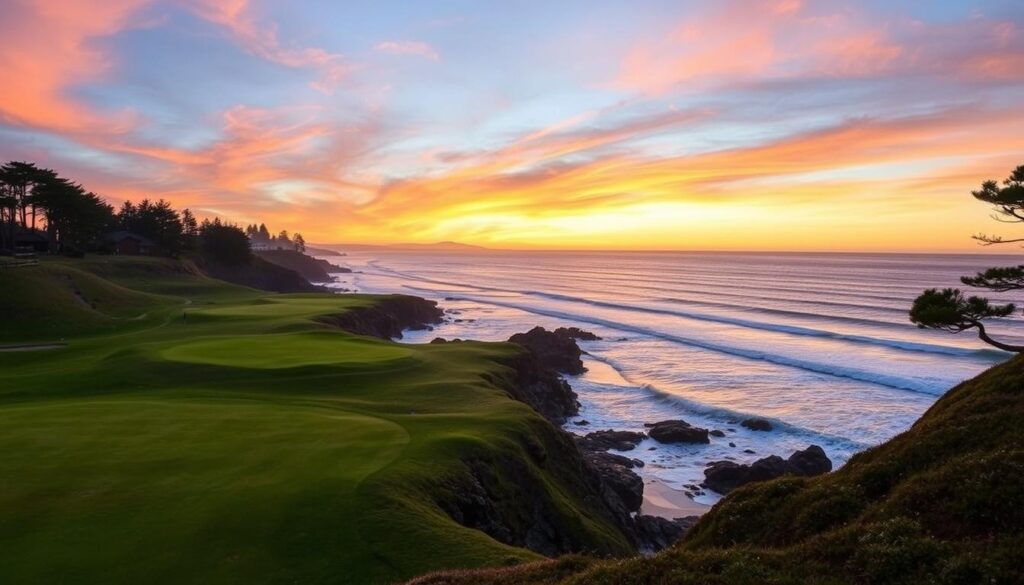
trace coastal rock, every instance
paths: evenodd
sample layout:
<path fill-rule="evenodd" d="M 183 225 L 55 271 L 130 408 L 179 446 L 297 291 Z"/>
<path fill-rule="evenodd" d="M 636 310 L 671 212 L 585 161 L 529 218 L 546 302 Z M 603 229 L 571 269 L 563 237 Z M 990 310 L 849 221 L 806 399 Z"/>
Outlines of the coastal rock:
<path fill-rule="evenodd" d="M 711 463 L 704 471 L 705 477 L 704 486 L 722 494 L 726 494 L 740 486 L 753 482 L 770 480 L 788 474 L 807 476 L 816 476 L 832 470 L 832 463 L 818 445 L 812 445 L 806 449 L 795 452 L 786 460 L 774 455 L 760 459 L 749 465 L 738 464 L 731 461 L 719 461 Z"/>
<path fill-rule="evenodd" d="M 712 436 L 721 438 L 726 436 L 724 432 L 720 430 L 716 429 L 709 431 L 709 435 Z"/>
<path fill-rule="evenodd" d="M 624 505 L 628 512 L 639 510 L 643 500 L 643 482 L 639 475 L 632 471 L 633 464 L 630 459 L 609 453 L 599 452 L 583 452 L 584 459 L 597 473 L 602 481 Z M 614 507 L 616 502 L 612 499 L 609 503 Z"/>
<path fill-rule="evenodd" d="M 569 418 L 578 414 L 579 405 L 576 394 L 567 383 L 554 371 L 544 366 L 537 355 L 530 351 L 520 353 L 504 362 L 513 369 L 513 383 L 505 385 L 511 397 L 527 404 L 555 425 L 561 426 Z"/>
<path fill-rule="evenodd" d="M 820 446 L 812 445 L 804 450 L 794 452 L 788 459 L 788 464 L 795 470 L 798 475 L 811 476 L 820 475 L 832 471 L 832 463 Z"/>
<path fill-rule="evenodd" d="M 709 433 L 707 429 L 695 427 L 682 420 L 668 420 L 646 425 L 650 428 L 649 436 L 661 443 L 709 443 L 710 441 L 708 437 Z"/>
<path fill-rule="evenodd" d="M 591 332 L 575 327 L 561 327 L 554 330 L 554 334 L 582 341 L 594 341 L 601 340 L 602 338 Z"/>
<path fill-rule="evenodd" d="M 426 329 L 431 325 L 441 322 L 443 315 L 436 302 L 418 297 L 406 295 L 390 295 L 371 305 L 355 307 L 343 313 L 321 317 L 319 321 L 358 335 L 363 335 L 386 339 L 401 338 L 403 329 L 419 330 Z"/>
<path fill-rule="evenodd" d="M 248 262 L 239 264 L 226 264 L 207 258 L 196 260 L 196 267 L 208 276 L 228 282 L 262 290 L 281 293 L 312 292 L 324 292 L 323 288 L 313 284 L 296 271 L 253 255 Z"/>
<path fill-rule="evenodd" d="M 583 449 L 598 450 L 604 450 L 613 449 L 621 451 L 628 451 L 633 449 L 647 436 L 643 433 L 626 431 L 604 430 L 592 432 L 577 440 Z"/>
<path fill-rule="evenodd" d="M 574 375 L 582 374 L 585 370 L 581 358 L 582 352 L 578 346 L 575 339 L 566 334 L 555 333 L 538 326 L 525 333 L 518 333 L 510 337 L 508 341 L 518 344 L 526 348 L 535 355 L 544 367 L 559 372 Z"/>
<path fill-rule="evenodd" d="M 690 516 L 671 520 L 659 517 L 646 515 L 638 515 L 635 521 L 638 534 L 643 541 L 649 545 L 649 550 L 654 551 L 664 549 L 680 540 L 693 525 L 699 520 L 699 516 Z"/>
<path fill-rule="evenodd" d="M 744 427 L 756 431 L 770 431 L 774 428 L 769 421 L 757 418 L 744 419 L 740 424 Z"/>

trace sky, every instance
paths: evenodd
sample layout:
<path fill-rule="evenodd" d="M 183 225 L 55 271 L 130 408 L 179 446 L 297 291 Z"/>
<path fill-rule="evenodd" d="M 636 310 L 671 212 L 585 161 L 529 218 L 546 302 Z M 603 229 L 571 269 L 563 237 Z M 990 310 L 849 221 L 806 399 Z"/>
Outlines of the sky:
<path fill-rule="evenodd" d="M 940 1 L 722 0 L 373 2 L 220 0 L 0 0 L 0 160 L 29 160 L 54 169 L 112 202 L 163 198 L 203 216 L 302 232 L 308 242 L 421 243 L 449 240 L 502 248 L 895 251 L 979 251 L 969 235 L 982 232 L 1020 236 L 1020 227 L 997 224 L 970 194 L 984 179 L 1001 179 L 1024 160 L 1024 3 L 1017 0 Z"/>

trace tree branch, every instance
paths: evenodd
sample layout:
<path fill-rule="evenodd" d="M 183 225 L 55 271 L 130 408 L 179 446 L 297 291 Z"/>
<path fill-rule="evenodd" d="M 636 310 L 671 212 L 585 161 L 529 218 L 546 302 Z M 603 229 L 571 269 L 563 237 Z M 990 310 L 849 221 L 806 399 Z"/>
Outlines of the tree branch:
<path fill-rule="evenodd" d="M 1024 353 L 1024 346 L 1017 346 L 1004 343 L 991 338 L 987 333 L 983 324 L 978 321 L 972 321 L 971 324 L 978 329 L 978 336 L 982 341 L 1005 351 L 1016 353 Z"/>

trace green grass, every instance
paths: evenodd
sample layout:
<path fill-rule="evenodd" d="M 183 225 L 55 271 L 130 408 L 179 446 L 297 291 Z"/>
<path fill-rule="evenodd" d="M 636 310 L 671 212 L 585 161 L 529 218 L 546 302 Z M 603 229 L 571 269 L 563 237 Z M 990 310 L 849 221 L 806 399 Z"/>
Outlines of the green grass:
<path fill-rule="evenodd" d="M 173 361 L 261 369 L 293 368 L 302 366 L 338 364 L 364 366 L 394 365 L 414 352 L 391 343 L 386 345 L 367 340 L 363 342 L 342 339 L 332 333 L 322 332 L 245 336 L 236 336 L 185 343 L 163 350 L 160 355 L 165 359 Z"/>
<path fill-rule="evenodd" d="M 1024 584 L 1024 356 L 1019 356 L 949 390 L 910 430 L 879 446 L 854 456 L 840 471 L 815 478 L 788 477 L 739 488 L 710 510 L 682 543 L 655 556 L 607 562 L 579 559 L 482 572 L 446 572 L 423 579 L 421 585 L 532 585 L 536 584 L 593 585 L 631 585 L 670 583 L 683 585 L 840 584 Z"/>
<path fill-rule="evenodd" d="M 467 460 L 493 463 L 497 496 L 512 510 L 524 480 L 541 490 L 554 515 L 592 549 L 626 552 L 624 538 L 582 500 L 551 425 L 488 381 L 510 374 L 500 362 L 518 349 L 504 344 L 403 345 L 355 336 L 329 328 L 316 318 L 376 302 L 370 295 L 271 295 L 206 279 L 183 262 L 149 259 L 105 258 L 75 262 L 63 260 L 5 272 L 6 298 L 16 312 L 45 310 L 4 330 L 4 343 L 64 337 L 66 348 L 0 354 L 0 583 L 385 583 L 441 568 L 493 566 L 539 559 L 535 553 L 505 545 L 450 520 L 437 501 L 467 476 Z M 94 308 L 53 287 L 70 273 L 82 291 L 108 300 Z"/>

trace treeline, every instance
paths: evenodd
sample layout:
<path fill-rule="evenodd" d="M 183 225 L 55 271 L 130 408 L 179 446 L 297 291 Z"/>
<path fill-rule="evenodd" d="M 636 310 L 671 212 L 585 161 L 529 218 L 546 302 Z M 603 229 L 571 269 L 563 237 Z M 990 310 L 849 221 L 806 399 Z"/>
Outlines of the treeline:
<path fill-rule="evenodd" d="M 52 170 L 38 167 L 31 163 L 12 161 L 0 167 L 0 249 L 13 250 L 15 246 L 15 237 L 19 230 L 43 230 L 47 235 L 51 252 L 82 250 L 99 239 L 115 225 L 115 215 L 112 207 L 96 194 L 86 190 L 82 185 L 60 176 Z"/>
<path fill-rule="evenodd" d="M 16 251 L 18 238 L 28 233 L 45 234 L 49 253 L 77 255 L 87 252 L 108 253 L 112 251 L 110 238 L 121 230 L 150 240 L 160 254 L 175 256 L 183 252 L 197 252 L 207 258 L 229 264 L 246 263 L 250 257 L 250 238 L 252 231 L 216 219 L 199 221 L 189 209 L 175 210 L 170 203 L 162 199 L 155 202 L 145 198 L 138 203 L 127 201 L 117 211 L 101 197 L 50 169 L 42 168 L 32 163 L 12 161 L 0 166 L 0 251 Z M 262 223 L 263 232 L 254 226 L 248 226 L 260 233 L 266 232 L 268 243 L 304 250 L 305 244 L 300 233 L 290 238 L 285 230 L 272 239 Z"/>
<path fill-rule="evenodd" d="M 305 252 L 306 247 L 304 237 L 299 233 L 295 233 L 294 236 L 289 236 L 288 230 L 282 230 L 275 236 L 271 235 L 270 231 L 263 222 L 258 225 L 254 224 L 246 226 L 245 233 L 254 245 L 271 249 L 294 249 L 300 252 Z"/>

